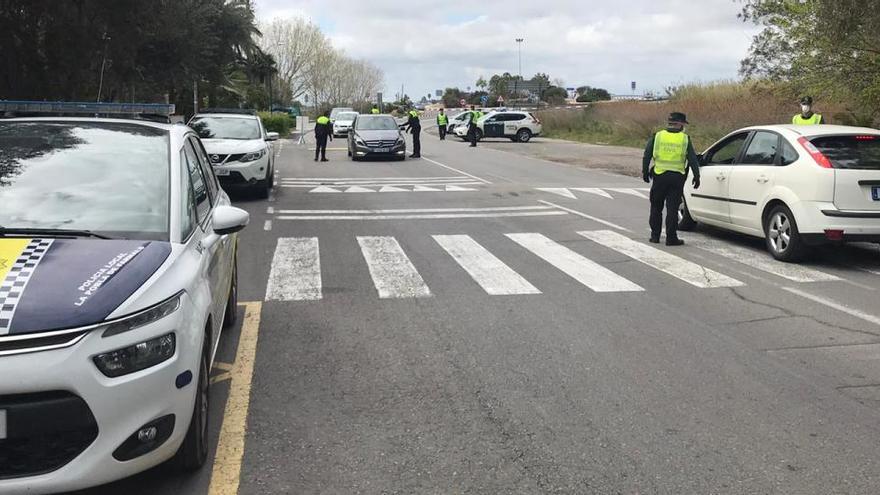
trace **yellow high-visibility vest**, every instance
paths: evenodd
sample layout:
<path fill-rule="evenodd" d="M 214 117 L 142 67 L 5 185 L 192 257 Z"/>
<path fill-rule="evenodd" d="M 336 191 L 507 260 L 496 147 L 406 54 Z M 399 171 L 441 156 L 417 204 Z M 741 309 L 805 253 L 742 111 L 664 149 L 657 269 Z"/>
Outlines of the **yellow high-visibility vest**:
<path fill-rule="evenodd" d="M 324 125 L 329 124 L 330 120 L 328 117 L 324 116 L 320 116 L 316 119 L 316 123 L 320 125 Z"/>
<path fill-rule="evenodd" d="M 670 171 L 684 174 L 686 169 L 687 155 L 689 140 L 688 134 L 681 132 L 670 132 L 666 130 L 662 130 L 655 135 L 653 152 L 654 166 L 654 173 L 657 175 Z"/>
<path fill-rule="evenodd" d="M 801 114 L 795 115 L 792 120 L 792 124 L 797 125 L 819 125 L 823 117 L 819 114 L 815 113 L 808 119 L 803 118 Z"/>
<path fill-rule="evenodd" d="M 380 112 L 378 108 L 372 108 L 371 110 L 371 114 L 379 114 Z"/>
<path fill-rule="evenodd" d="M 444 126 L 448 124 L 448 116 L 445 114 L 438 114 L 437 119 L 438 125 L 444 125 Z"/>

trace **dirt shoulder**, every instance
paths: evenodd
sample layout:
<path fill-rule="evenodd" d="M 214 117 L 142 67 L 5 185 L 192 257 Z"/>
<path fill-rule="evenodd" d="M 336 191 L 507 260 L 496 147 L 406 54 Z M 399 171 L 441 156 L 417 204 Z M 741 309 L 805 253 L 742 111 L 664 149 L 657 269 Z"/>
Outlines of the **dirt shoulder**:
<path fill-rule="evenodd" d="M 624 175 L 637 177 L 641 176 L 641 165 L 643 150 L 635 148 L 616 146 L 589 144 L 557 139 L 541 138 L 535 138 L 528 143 L 519 143 L 497 140 L 480 142 L 480 146 L 488 147 L 496 150 L 510 152 L 534 158 L 587 168 L 601 170 Z"/>

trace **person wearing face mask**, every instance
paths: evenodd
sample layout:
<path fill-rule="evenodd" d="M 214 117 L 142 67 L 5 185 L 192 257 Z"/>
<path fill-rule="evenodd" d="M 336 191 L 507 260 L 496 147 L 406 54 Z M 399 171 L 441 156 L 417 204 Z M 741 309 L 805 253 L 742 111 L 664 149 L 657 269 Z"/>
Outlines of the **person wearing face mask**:
<path fill-rule="evenodd" d="M 792 124 L 797 125 L 811 125 L 826 124 L 821 114 L 814 113 L 812 109 L 813 99 L 811 96 L 805 96 L 800 100 L 801 108 L 801 113 L 794 116 L 792 120 Z"/>

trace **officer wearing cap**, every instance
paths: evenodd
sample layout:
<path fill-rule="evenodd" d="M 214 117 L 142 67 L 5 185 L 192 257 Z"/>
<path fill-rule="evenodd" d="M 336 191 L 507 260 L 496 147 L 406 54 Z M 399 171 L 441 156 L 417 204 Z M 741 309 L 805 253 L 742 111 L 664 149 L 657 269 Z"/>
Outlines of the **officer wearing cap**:
<path fill-rule="evenodd" d="M 650 193 L 650 217 L 649 222 L 651 230 L 650 242 L 659 244 L 663 221 L 664 204 L 666 208 L 666 246 L 677 246 L 685 243 L 677 236 L 678 220 L 678 211 L 681 203 L 688 167 L 693 175 L 693 187 L 698 190 L 700 183 L 699 161 L 689 137 L 684 131 L 684 126 L 688 123 L 685 113 L 674 112 L 669 115 L 666 129 L 658 132 L 648 140 L 643 157 L 643 180 L 647 183 L 653 181 Z"/>
<path fill-rule="evenodd" d="M 792 124 L 797 125 L 816 125 L 825 123 L 821 114 L 817 114 L 812 111 L 813 99 L 811 96 L 805 96 L 800 100 L 801 108 L 801 112 L 793 117 Z"/>
<path fill-rule="evenodd" d="M 421 125 L 419 112 L 415 109 L 411 109 L 408 113 L 408 123 L 407 121 L 408 131 L 412 134 L 413 148 L 413 153 L 409 156 L 412 158 L 420 158 L 420 139 Z"/>

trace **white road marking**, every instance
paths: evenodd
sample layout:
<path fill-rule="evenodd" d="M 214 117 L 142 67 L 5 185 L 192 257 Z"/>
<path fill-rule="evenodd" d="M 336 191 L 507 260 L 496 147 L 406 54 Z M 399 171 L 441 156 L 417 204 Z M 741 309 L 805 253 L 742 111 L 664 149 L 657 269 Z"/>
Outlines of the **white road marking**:
<path fill-rule="evenodd" d="M 309 191 L 309 193 L 338 193 L 342 191 L 326 186 L 319 186 Z"/>
<path fill-rule="evenodd" d="M 398 242 L 394 237 L 380 236 L 358 236 L 357 240 L 380 298 L 384 299 L 395 298 L 413 298 L 430 297 L 431 293 L 421 276 L 406 255 Z"/>
<path fill-rule="evenodd" d="M 264 223 L 264 231 L 271 231 L 272 227 L 272 220 L 266 220 Z"/>
<path fill-rule="evenodd" d="M 619 230 L 627 232 L 631 232 L 631 230 L 616 224 L 569 208 L 550 202 L 542 200 L 539 200 L 539 203 L 546 204 L 569 213 L 571 213 Z"/>
<path fill-rule="evenodd" d="M 649 199 L 650 198 L 638 189 L 632 188 L 605 188 L 611 191 L 618 192 L 620 193 L 632 195 L 637 197 L 645 199 Z"/>
<path fill-rule="evenodd" d="M 372 209 L 350 210 L 291 210 L 283 209 L 278 211 L 279 214 L 391 214 L 414 213 L 442 213 L 465 212 L 491 212 L 514 211 L 524 211 L 537 210 L 544 211 L 551 210 L 554 208 L 546 206 L 530 205 L 526 206 L 491 207 L 481 208 L 470 208 L 466 207 L 458 208 L 438 208 L 416 209 Z"/>
<path fill-rule="evenodd" d="M 270 207 L 272 206 L 268 207 L 267 208 L 267 214 L 274 214 L 274 207 Z"/>
<path fill-rule="evenodd" d="M 456 192 L 473 191 L 477 191 L 477 189 L 473 188 L 464 187 L 456 185 L 446 185 L 446 189 L 445 187 L 446 192 Z"/>
<path fill-rule="evenodd" d="M 601 196 L 610 199 L 614 199 L 611 195 L 602 189 L 600 188 L 589 188 L 585 187 L 583 188 L 579 187 L 577 188 L 571 188 L 578 191 L 579 191 Z"/>
<path fill-rule="evenodd" d="M 490 295 L 541 294 L 538 289 L 470 237 L 466 235 L 434 235 L 433 237 L 438 244 L 451 255 L 460 266 Z"/>
<path fill-rule="evenodd" d="M 876 325 L 880 325 L 880 317 L 863 312 L 841 303 L 794 288 L 788 287 L 782 287 L 782 289 L 828 307 L 835 309 Z"/>
<path fill-rule="evenodd" d="M 840 281 L 839 277 L 805 266 L 777 261 L 765 252 L 752 249 L 708 238 L 691 232 L 688 241 L 697 247 L 751 267 L 792 281 L 799 282 Z"/>
<path fill-rule="evenodd" d="M 442 189 L 437 189 L 427 186 L 419 185 L 415 185 L 413 189 L 413 192 L 440 192 L 441 190 Z"/>
<path fill-rule="evenodd" d="M 348 187 L 345 191 L 347 193 L 367 193 L 376 192 L 371 189 L 359 186 L 350 186 L 352 187 Z"/>
<path fill-rule="evenodd" d="M 333 188 L 344 189 L 350 187 L 364 187 L 375 188 L 388 186 L 407 187 L 417 187 L 421 186 L 434 187 L 444 187 L 450 185 L 458 186 L 477 185 L 484 185 L 483 183 L 474 181 L 459 181 L 455 182 L 427 182 L 421 183 L 399 182 L 370 183 L 348 184 L 342 184 L 322 185 L 318 183 L 306 184 L 290 184 L 284 183 L 280 186 L 285 188 L 300 189 Z"/>
<path fill-rule="evenodd" d="M 402 215 L 344 215 L 326 216 L 322 215 L 316 216 L 305 215 L 301 216 L 280 216 L 275 218 L 279 220 L 407 220 L 430 219 L 453 219 L 478 218 L 532 217 L 568 215 L 568 213 L 563 211 L 536 211 L 532 212 L 508 212 L 486 213 L 465 213 L 443 214 L 424 214 Z"/>
<path fill-rule="evenodd" d="M 472 180 L 466 177 L 456 176 L 435 176 L 433 177 L 353 177 L 344 178 L 330 177 L 286 178 L 282 180 L 287 181 L 312 182 L 326 182 L 330 181 L 334 182 L 357 181 L 373 182 L 388 181 L 394 182 L 409 181 L 425 181 L 448 180 Z"/>
<path fill-rule="evenodd" d="M 322 287 L 319 248 L 318 238 L 279 238 L 276 247 L 271 266 L 266 293 L 266 301 L 287 301 L 318 300 L 322 298 Z"/>
<path fill-rule="evenodd" d="M 697 287 L 703 288 L 736 287 L 745 285 L 744 283 L 690 261 L 653 247 L 633 240 L 627 237 L 612 231 L 605 230 L 603 231 L 581 231 L 577 233 L 595 242 L 675 277 Z"/>
<path fill-rule="evenodd" d="M 610 292 L 643 291 L 643 288 L 623 277 L 618 275 L 570 249 L 555 242 L 541 234 L 533 233 L 506 234 L 506 236 L 523 247 L 586 286 L 597 292 Z"/>
<path fill-rule="evenodd" d="M 536 188 L 537 190 L 554 194 L 571 199 L 578 199 L 568 188 Z"/>
<path fill-rule="evenodd" d="M 409 190 L 405 189 L 395 186 L 382 186 L 379 192 L 409 192 Z"/>
<path fill-rule="evenodd" d="M 441 163 L 426 157 L 422 155 L 422 159 L 434 164 L 463 175 L 467 176 L 471 178 L 482 182 L 486 184 L 491 184 L 491 182 L 473 175 Z"/>

